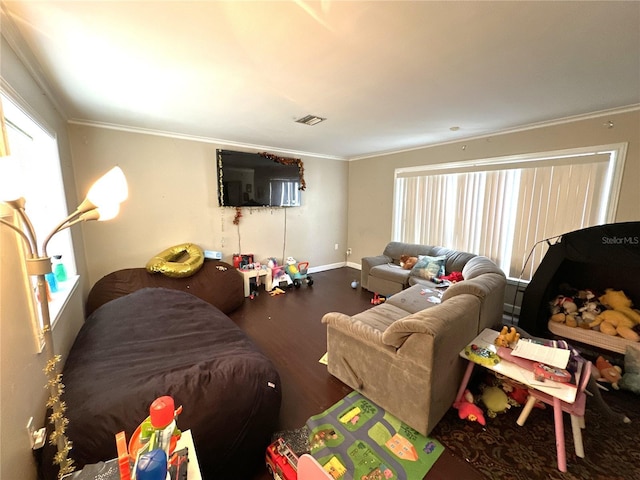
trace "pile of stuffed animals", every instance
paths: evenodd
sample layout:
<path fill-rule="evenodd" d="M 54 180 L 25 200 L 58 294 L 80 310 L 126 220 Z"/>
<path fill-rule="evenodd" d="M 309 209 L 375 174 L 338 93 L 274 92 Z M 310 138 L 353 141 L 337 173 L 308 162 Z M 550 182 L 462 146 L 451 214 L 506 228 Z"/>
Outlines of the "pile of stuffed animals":
<path fill-rule="evenodd" d="M 550 320 L 559 323 L 572 327 L 596 330 L 608 335 L 621 337 L 636 342 L 640 342 L 640 311 L 633 309 L 632 301 L 620 290 L 607 289 L 604 294 L 598 297 L 591 290 L 581 290 L 571 294 L 558 295 L 550 304 L 551 312 Z"/>

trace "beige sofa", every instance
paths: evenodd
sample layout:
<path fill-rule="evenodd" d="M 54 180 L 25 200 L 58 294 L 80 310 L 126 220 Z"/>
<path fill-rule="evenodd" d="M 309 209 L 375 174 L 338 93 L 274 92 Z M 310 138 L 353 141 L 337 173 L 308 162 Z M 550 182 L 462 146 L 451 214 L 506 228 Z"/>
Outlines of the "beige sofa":
<path fill-rule="evenodd" d="M 418 284 L 390 297 L 387 302 L 353 316 L 335 312 L 327 313 L 322 320 L 327 326 L 328 369 L 330 373 L 421 433 L 427 435 L 452 405 L 465 368 L 465 362 L 458 354 L 483 328 L 498 326 L 501 322 L 506 281 L 504 273 L 486 257 L 472 256 L 461 268 L 464 280 L 443 290 Z"/>
<path fill-rule="evenodd" d="M 402 255 L 414 256 L 425 255 L 434 257 L 446 256 L 445 270 L 447 274 L 455 271 L 460 272 L 466 263 L 476 255 L 469 253 L 448 249 L 443 247 L 413 244 L 398 242 L 390 242 L 385 248 L 382 255 L 362 258 L 361 283 L 362 287 L 372 292 L 384 295 L 391 295 L 397 293 L 410 286 L 420 284 L 427 286 L 435 286 L 432 282 L 415 276 L 411 270 L 403 270 L 400 265 L 400 259 Z"/>

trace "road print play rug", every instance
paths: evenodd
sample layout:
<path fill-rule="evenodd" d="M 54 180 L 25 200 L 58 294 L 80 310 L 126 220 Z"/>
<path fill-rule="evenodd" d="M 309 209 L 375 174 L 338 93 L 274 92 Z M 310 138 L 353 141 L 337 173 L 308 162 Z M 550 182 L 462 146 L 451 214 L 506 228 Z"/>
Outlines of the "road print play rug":
<path fill-rule="evenodd" d="M 310 452 L 326 470 L 336 479 L 347 480 L 351 479 L 382 480 L 415 480 L 423 478 L 445 449 L 437 440 L 423 436 L 357 392 L 352 392 L 323 413 L 311 417 L 306 424 L 310 432 Z"/>

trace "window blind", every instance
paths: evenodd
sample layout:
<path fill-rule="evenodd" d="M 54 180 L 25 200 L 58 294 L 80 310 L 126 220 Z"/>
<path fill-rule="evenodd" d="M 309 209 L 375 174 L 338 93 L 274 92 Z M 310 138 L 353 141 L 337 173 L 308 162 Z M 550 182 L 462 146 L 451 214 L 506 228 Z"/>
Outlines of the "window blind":
<path fill-rule="evenodd" d="M 401 169 L 396 171 L 393 231 L 394 241 L 446 246 L 450 248 L 484 255 L 492 259 L 511 277 L 529 280 L 546 252 L 544 247 L 532 254 L 530 261 L 525 265 L 532 248 L 541 240 L 586 227 L 613 221 L 615 206 L 610 205 L 618 196 L 611 194 L 621 170 L 620 148 L 607 150 L 594 147 L 590 151 L 564 152 L 552 155 L 546 154 Z"/>

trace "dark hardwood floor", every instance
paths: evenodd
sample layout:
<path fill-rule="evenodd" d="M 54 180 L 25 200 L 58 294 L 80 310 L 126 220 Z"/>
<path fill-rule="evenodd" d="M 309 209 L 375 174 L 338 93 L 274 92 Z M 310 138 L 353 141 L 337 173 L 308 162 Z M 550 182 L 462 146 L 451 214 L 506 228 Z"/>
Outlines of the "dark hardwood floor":
<path fill-rule="evenodd" d="M 261 289 L 260 294 L 253 299 L 246 299 L 243 305 L 230 316 L 253 340 L 275 364 L 281 377 L 282 399 L 279 422 L 279 430 L 301 428 L 310 416 L 320 413 L 348 394 L 352 389 L 328 373 L 326 367 L 318 361 L 326 351 L 326 328 L 321 322 L 322 315 L 331 311 L 338 311 L 347 314 L 354 314 L 371 307 L 370 301 L 372 294 L 358 286 L 357 290 L 350 287 L 352 280 L 360 280 L 360 271 L 346 267 L 313 274 L 314 286 L 288 290 L 284 295 L 270 296 Z M 445 451 L 424 479 L 429 480 L 484 480 L 483 476 L 478 473 L 462 459 Z M 265 469 L 254 475 L 251 480 L 266 480 L 271 478 Z"/>

